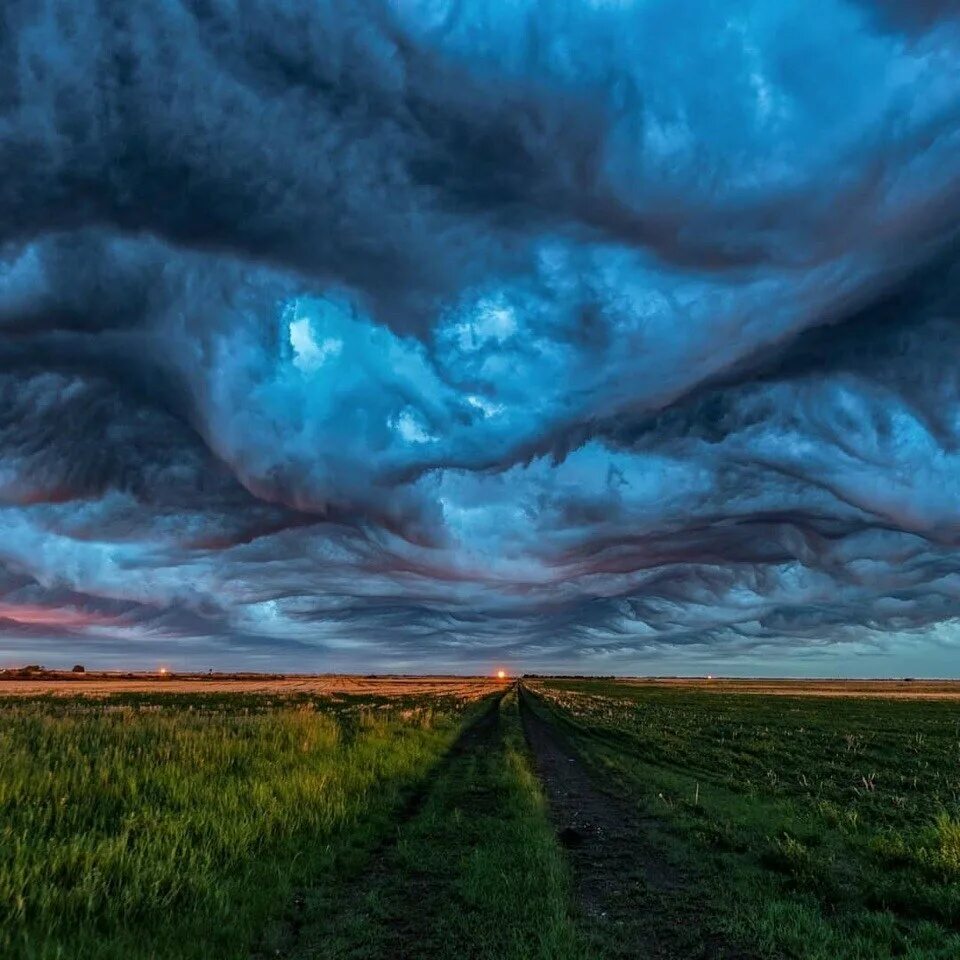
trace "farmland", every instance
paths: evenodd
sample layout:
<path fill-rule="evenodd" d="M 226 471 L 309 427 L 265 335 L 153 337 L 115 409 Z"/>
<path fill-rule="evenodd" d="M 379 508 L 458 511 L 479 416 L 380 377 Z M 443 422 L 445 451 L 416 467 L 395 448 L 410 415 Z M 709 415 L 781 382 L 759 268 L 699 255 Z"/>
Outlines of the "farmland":
<path fill-rule="evenodd" d="M 538 679 L 509 684 L 479 678 L 85 677 L 0 680 L 0 895 L 0 956 L 27 960 L 149 958 L 482 958 L 562 960 L 622 957 L 834 960 L 897 957 L 943 959 L 960 955 L 960 714 L 956 685 L 814 685 Z"/>
<path fill-rule="evenodd" d="M 834 685 L 824 697 L 807 687 L 799 695 L 717 692 L 723 687 L 556 680 L 532 683 L 531 708 L 561 727 L 598 778 L 631 798 L 654 825 L 654 857 L 678 863 L 677 871 L 693 878 L 701 901 L 709 903 L 729 938 L 752 945 L 762 956 L 817 958 L 960 957 L 960 708 L 949 699 L 881 699 L 876 696 L 838 696 Z"/>

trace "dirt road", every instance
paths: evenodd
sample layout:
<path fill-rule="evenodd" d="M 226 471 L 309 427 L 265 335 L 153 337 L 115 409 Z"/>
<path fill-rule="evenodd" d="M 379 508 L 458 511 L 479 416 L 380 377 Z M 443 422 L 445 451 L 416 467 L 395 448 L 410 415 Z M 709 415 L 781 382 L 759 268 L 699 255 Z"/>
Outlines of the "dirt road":
<path fill-rule="evenodd" d="M 521 714 L 526 736 L 549 806 L 558 839 L 568 852 L 577 904 L 588 936 L 601 956 L 661 960 L 745 960 L 748 955 L 725 943 L 709 929 L 709 920 L 697 907 L 694 879 L 662 852 L 666 838 L 657 819 L 642 815 L 631 802 L 597 787 L 587 769 L 560 731 L 536 708 L 532 693 L 521 688 Z"/>

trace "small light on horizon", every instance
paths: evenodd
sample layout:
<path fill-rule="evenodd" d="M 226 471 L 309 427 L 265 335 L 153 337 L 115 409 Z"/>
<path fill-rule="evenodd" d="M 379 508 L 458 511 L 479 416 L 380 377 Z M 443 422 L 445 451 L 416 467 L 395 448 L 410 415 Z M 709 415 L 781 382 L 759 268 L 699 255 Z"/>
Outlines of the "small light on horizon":
<path fill-rule="evenodd" d="M 166 667 L 161 667 L 159 671 L 160 675 L 166 675 L 168 671 Z"/>
<path fill-rule="evenodd" d="M 497 671 L 497 678 L 501 680 L 507 679 L 506 678 L 506 671 L 502 669 L 501 669 Z"/>

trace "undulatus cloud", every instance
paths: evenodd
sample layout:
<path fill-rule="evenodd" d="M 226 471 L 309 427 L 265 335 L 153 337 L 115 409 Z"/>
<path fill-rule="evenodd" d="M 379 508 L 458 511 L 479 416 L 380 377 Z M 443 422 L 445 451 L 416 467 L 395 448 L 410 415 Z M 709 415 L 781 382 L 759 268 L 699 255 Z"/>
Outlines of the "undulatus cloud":
<path fill-rule="evenodd" d="M 470 669 L 687 670 L 707 663 L 736 672 L 955 673 L 960 582 L 960 279 L 955 232 L 960 210 L 960 26 L 950 3 L 784 3 L 477 1 L 275 0 L 82 4 L 12 0 L 0 12 L 0 639 L 5 658 L 151 664 L 159 653 L 181 665 L 330 669 Z"/>

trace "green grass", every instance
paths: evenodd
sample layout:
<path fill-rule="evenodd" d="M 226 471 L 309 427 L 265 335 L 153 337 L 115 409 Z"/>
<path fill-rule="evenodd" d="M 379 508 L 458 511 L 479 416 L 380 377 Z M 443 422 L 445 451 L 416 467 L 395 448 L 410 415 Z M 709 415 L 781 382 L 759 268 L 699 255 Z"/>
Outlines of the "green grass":
<path fill-rule="evenodd" d="M 584 960 L 589 957 L 571 918 L 567 868 L 546 816 L 544 798 L 531 767 L 519 721 L 517 698 L 514 690 L 500 704 L 494 722 L 438 772 L 420 808 L 399 830 L 395 843 L 370 867 L 345 880 L 336 896 L 311 896 L 308 909 L 313 918 L 294 956 L 328 960 L 387 960 L 472 957 L 476 960 Z"/>
<path fill-rule="evenodd" d="M 469 702 L 450 696 L 153 695 L 0 701 L 0 957 L 12 960 L 437 960 L 572 960 L 633 954 L 621 928 L 596 933 L 572 905 L 568 861 L 556 841 L 521 730 L 516 691 L 503 698 Z M 813 960 L 955 960 L 960 954 L 960 710 L 952 703 L 727 694 L 627 686 L 609 681 L 534 682 L 534 709 L 556 722 L 608 789 L 634 800 L 647 816 L 645 844 L 662 847 L 663 863 L 678 871 L 675 890 L 633 901 L 642 928 L 681 924 L 711 932 L 720 919 L 730 943 L 750 945 L 756 957 Z"/>
<path fill-rule="evenodd" d="M 247 958 L 272 917 L 285 909 L 298 885 L 335 882 L 334 864 L 375 846 L 410 787 L 425 776 L 456 736 L 465 717 L 479 708 L 443 698 L 299 699 L 221 695 L 194 697 L 167 694 L 93 701 L 67 700 L 3 701 L 0 710 L 0 957 L 100 960 Z"/>
<path fill-rule="evenodd" d="M 895 957 L 937 960 L 960 957 L 960 711 L 952 702 L 741 695 L 625 686 L 614 681 L 567 680 L 533 684 L 542 699 L 538 707 L 560 721 L 577 747 L 603 778 L 670 825 L 674 856 L 682 851 L 735 939 L 754 943 L 761 955 L 821 960 L 878 960 Z"/>

